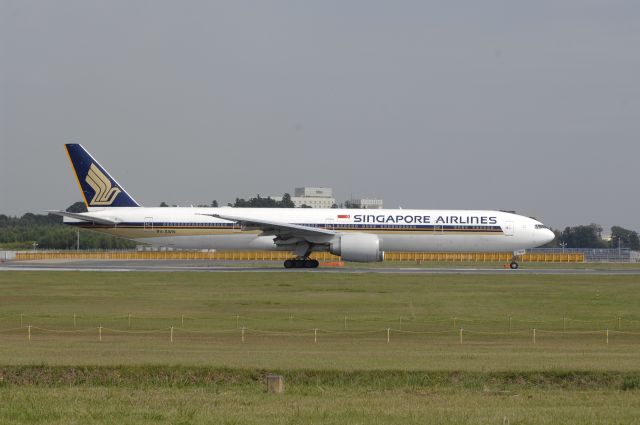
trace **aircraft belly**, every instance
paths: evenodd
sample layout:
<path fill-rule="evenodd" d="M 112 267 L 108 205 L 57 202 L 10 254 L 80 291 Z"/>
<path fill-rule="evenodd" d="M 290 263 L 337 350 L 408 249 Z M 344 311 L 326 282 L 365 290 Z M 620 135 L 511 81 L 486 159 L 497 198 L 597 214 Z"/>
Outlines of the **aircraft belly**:
<path fill-rule="evenodd" d="M 162 237 L 144 238 L 136 239 L 136 241 L 147 244 L 184 249 L 198 249 L 241 250 L 276 250 L 280 249 L 273 243 L 273 236 L 259 236 L 252 234 L 231 234 L 227 235 L 203 235 Z"/>
<path fill-rule="evenodd" d="M 522 248 L 522 243 L 510 237 L 506 237 L 502 235 L 379 235 L 381 242 L 381 250 L 392 252 L 471 252 L 469 251 L 482 252 L 510 251 Z"/>

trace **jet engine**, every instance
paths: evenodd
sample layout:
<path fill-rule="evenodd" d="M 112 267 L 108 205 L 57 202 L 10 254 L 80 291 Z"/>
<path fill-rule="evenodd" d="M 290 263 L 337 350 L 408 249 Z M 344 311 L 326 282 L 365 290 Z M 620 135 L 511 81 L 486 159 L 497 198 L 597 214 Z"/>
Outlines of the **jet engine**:
<path fill-rule="evenodd" d="M 384 252 L 380 250 L 380 242 L 378 236 L 371 234 L 347 234 L 339 236 L 330 242 L 330 253 L 341 256 L 343 260 L 357 262 L 372 262 L 383 261 L 384 257 Z"/>

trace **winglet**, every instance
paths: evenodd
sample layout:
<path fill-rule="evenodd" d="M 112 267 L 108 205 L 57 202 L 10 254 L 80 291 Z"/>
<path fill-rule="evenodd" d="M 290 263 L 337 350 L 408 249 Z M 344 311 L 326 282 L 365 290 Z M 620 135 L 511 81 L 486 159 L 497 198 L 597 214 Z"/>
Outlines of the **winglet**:
<path fill-rule="evenodd" d="M 65 147 L 73 169 L 87 208 L 98 207 L 138 207 L 140 206 L 126 191 L 80 144 L 66 144 Z"/>

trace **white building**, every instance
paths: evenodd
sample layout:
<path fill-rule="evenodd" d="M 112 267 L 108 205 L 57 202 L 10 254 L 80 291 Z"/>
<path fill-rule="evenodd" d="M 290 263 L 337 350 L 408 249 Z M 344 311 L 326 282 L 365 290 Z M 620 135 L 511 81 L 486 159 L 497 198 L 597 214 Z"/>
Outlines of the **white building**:
<path fill-rule="evenodd" d="M 333 197 L 331 188 L 321 187 L 299 187 L 294 189 L 294 196 L 291 197 L 292 202 L 294 203 L 295 207 L 299 208 L 303 206 L 314 208 L 331 208 L 336 202 Z M 272 197 L 271 198 L 278 201 L 282 200 L 282 197 Z"/>
<path fill-rule="evenodd" d="M 383 199 L 365 198 L 361 198 L 359 199 L 353 199 L 349 202 L 355 207 L 365 209 L 383 209 Z"/>

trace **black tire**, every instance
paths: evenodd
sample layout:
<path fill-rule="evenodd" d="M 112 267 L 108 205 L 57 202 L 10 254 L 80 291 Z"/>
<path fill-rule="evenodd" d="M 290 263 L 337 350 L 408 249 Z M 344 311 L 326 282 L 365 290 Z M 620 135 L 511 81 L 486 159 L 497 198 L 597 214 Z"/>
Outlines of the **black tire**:
<path fill-rule="evenodd" d="M 303 260 L 303 267 L 306 268 L 313 268 L 313 260 L 307 259 L 305 260 Z"/>
<path fill-rule="evenodd" d="M 319 261 L 314 259 L 309 261 L 311 262 L 311 268 L 318 268 L 319 266 Z"/>
<path fill-rule="evenodd" d="M 510 263 L 510 268 L 514 270 L 515 270 L 519 268 L 519 264 L 516 262 L 514 261 Z"/>
<path fill-rule="evenodd" d="M 294 261 L 292 260 L 285 260 L 284 263 L 284 267 L 288 269 L 295 267 Z"/>

